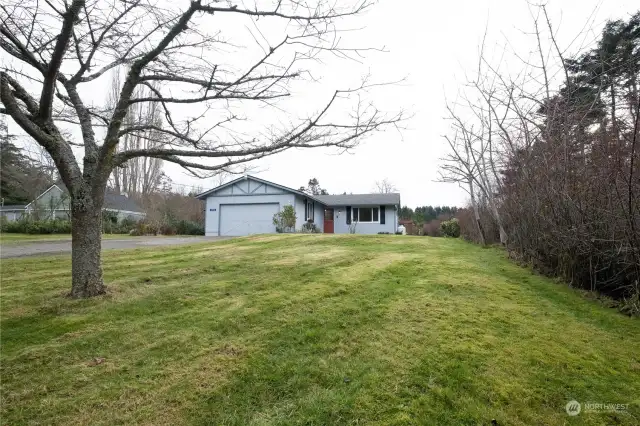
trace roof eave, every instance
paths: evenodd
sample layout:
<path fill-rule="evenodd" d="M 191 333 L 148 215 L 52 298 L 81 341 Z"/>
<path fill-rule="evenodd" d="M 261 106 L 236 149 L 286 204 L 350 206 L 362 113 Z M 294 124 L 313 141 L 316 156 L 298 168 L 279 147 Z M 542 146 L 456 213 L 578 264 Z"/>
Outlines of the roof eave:
<path fill-rule="evenodd" d="M 295 194 L 301 196 L 308 198 L 321 204 L 326 206 L 327 204 L 311 195 L 282 185 L 253 176 L 245 175 L 217 187 L 211 189 L 195 196 L 196 199 L 204 200 L 212 193 L 243 180 L 252 179 L 261 183 L 270 185 L 284 190 Z"/>
<path fill-rule="evenodd" d="M 396 206 L 399 204 L 397 203 L 344 203 L 346 202 L 338 203 L 332 203 L 320 202 L 324 205 L 328 207 L 341 207 L 345 206 L 356 207 L 362 207 L 379 206 L 377 205 L 386 206 Z"/>

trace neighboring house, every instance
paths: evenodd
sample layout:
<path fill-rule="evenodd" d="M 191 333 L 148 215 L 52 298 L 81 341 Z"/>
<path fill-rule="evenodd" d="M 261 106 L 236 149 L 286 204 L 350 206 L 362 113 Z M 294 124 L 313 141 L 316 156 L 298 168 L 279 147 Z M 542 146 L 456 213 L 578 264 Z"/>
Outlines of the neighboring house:
<path fill-rule="evenodd" d="M 41 194 L 33 201 L 25 206 L 3 206 L 0 213 L 10 221 L 17 220 L 26 215 L 36 216 L 41 219 L 70 219 L 69 194 L 63 184 L 54 184 Z M 113 193 L 107 190 L 105 194 L 105 198 L 103 210 L 115 212 L 119 221 L 126 218 L 136 220 L 142 220 L 146 215 L 136 202 L 126 195 Z"/>
<path fill-rule="evenodd" d="M 205 236 L 236 236 L 276 232 L 272 217 L 286 205 L 293 205 L 296 212 L 296 230 L 300 230 L 303 224 L 310 219 L 322 233 L 342 233 L 375 234 L 382 232 L 395 233 L 398 223 L 398 210 L 400 206 L 400 194 L 385 194 L 312 195 L 252 176 L 244 176 L 195 196 L 206 202 L 205 221 Z"/>

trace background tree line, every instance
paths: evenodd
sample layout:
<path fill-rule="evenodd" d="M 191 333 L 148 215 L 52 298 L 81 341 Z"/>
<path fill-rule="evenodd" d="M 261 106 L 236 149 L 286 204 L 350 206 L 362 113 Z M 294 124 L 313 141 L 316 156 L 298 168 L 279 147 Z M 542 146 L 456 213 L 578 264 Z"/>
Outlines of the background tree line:
<path fill-rule="evenodd" d="M 400 210 L 399 215 L 399 219 L 411 220 L 417 224 L 422 224 L 427 223 L 444 215 L 448 218 L 455 216 L 458 210 L 458 208 L 454 206 L 430 206 L 420 206 L 413 209 L 407 206 L 403 206 Z"/>
<path fill-rule="evenodd" d="M 442 180 L 460 184 L 470 195 L 470 207 L 458 213 L 464 237 L 483 244 L 499 242 L 506 246 L 512 256 L 548 274 L 561 277 L 574 286 L 603 293 L 625 302 L 625 310 L 640 311 L 640 151 L 639 132 L 640 12 L 627 19 L 608 22 L 596 43 L 567 58 L 543 5 L 533 17 L 534 36 L 538 47 L 537 60 L 524 63 L 523 71 L 515 77 L 491 62 L 481 53 L 476 77 L 468 82 L 464 94 L 449 105 L 451 131 L 446 139 L 451 150 L 442 165 Z"/>

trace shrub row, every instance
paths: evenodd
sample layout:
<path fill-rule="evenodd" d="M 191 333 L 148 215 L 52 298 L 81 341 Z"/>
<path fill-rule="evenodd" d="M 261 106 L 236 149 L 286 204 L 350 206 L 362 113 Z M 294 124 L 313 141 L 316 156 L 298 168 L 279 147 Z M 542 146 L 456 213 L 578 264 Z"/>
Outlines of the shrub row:
<path fill-rule="evenodd" d="M 155 226 L 157 229 L 156 233 L 160 233 L 164 235 L 205 235 L 204 225 L 196 222 L 185 220 L 177 220 Z M 153 230 L 154 225 L 147 223 L 146 226 Z"/>
<path fill-rule="evenodd" d="M 155 235 L 159 234 L 168 235 L 204 235 L 204 226 L 196 222 L 184 220 L 172 221 L 168 223 L 161 224 L 144 221 L 137 222 L 131 219 L 124 219 L 120 221 L 109 215 L 103 215 L 102 227 L 105 234 Z M 0 222 L 0 230 L 5 233 L 44 234 L 70 234 L 72 229 L 71 221 L 62 219 L 44 220 L 33 220 L 29 218 L 25 218 L 17 221 L 7 221 L 5 217 Z"/>
<path fill-rule="evenodd" d="M 8 233 L 42 234 L 60 234 L 71 233 L 71 221 L 59 219 L 49 220 L 34 220 L 24 219 L 16 221 L 8 221 L 4 217 L 0 224 L 1 232 Z"/>

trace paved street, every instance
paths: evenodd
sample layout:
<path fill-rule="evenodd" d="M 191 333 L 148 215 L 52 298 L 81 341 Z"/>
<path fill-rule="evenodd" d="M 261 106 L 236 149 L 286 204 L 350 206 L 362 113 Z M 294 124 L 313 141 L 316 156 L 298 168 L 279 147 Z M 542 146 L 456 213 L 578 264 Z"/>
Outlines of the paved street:
<path fill-rule="evenodd" d="M 215 241 L 228 238 L 229 237 L 210 237 L 198 236 L 190 237 L 180 236 L 176 237 L 166 236 L 154 237 L 150 236 L 148 237 L 128 237 L 120 239 L 102 239 L 102 246 L 103 250 L 114 249 L 125 249 L 146 247 L 153 246 L 165 246 L 196 243 L 210 241 Z M 14 242 L 6 244 L 0 244 L 0 258 L 7 258 L 40 255 L 67 253 L 71 253 L 71 239 L 48 241 Z"/>

